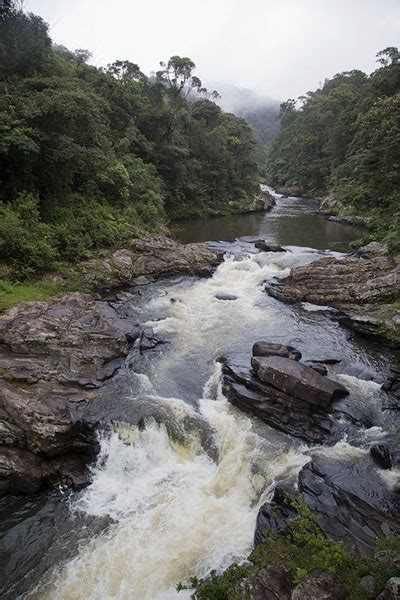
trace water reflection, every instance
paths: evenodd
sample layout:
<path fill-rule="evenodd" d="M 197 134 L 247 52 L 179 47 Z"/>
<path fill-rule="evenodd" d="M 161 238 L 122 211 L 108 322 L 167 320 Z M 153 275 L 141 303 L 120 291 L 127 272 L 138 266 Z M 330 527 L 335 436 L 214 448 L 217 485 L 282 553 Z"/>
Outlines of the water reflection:
<path fill-rule="evenodd" d="M 277 198 L 275 208 L 269 213 L 257 213 L 193 220 L 186 220 L 172 224 L 171 228 L 176 239 L 183 243 L 211 241 L 232 241 L 239 237 L 247 235 L 258 235 L 274 243 L 289 245 L 305 246 L 320 249 L 330 248 L 340 251 L 348 251 L 350 242 L 365 235 L 365 229 L 341 223 L 332 222 L 317 213 L 318 203 L 314 200 L 308 200 L 296 198 Z"/>

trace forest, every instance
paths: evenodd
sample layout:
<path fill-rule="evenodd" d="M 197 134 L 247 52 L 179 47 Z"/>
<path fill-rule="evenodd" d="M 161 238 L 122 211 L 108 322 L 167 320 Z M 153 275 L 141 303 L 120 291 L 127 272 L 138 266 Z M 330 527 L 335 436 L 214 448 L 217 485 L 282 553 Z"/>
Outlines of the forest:
<path fill-rule="evenodd" d="M 20 280 L 83 258 L 94 248 L 115 247 L 140 234 L 165 230 L 170 219 L 230 213 L 230 202 L 253 198 L 259 187 L 255 140 L 251 129 L 244 120 L 221 110 L 214 101 L 217 92 L 209 93 L 194 74 L 195 64 L 187 57 L 173 56 L 167 63 L 161 61 L 159 71 L 147 77 L 133 62 L 118 60 L 104 69 L 89 65 L 90 51 L 79 49 L 72 51 L 51 41 L 46 23 L 37 15 L 25 13 L 6 1 L 3 5 L 0 25 L 0 261 L 7 265 L 9 278 Z"/>
<path fill-rule="evenodd" d="M 297 101 L 290 99 L 281 105 L 280 118 L 280 133 L 270 146 L 267 162 L 267 174 L 270 184 L 281 190 L 308 196 L 330 196 L 336 200 L 336 208 L 341 214 L 360 215 L 369 218 L 373 237 L 381 239 L 396 251 L 400 251 L 400 54 L 396 47 L 389 47 L 377 53 L 378 68 L 370 76 L 358 70 L 340 73 L 325 82 L 321 89 L 308 93 Z"/>

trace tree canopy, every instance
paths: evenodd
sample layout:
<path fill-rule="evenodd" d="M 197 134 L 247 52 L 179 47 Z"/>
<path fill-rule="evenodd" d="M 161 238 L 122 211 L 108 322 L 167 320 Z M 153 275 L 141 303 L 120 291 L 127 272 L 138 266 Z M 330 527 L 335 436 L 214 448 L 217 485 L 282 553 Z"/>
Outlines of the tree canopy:
<path fill-rule="evenodd" d="M 332 195 L 341 200 L 344 210 L 370 217 L 377 234 L 395 248 L 400 248 L 400 56 L 397 48 L 389 47 L 377 53 L 378 69 L 369 76 L 358 70 L 340 73 L 325 82 L 321 88 L 295 101 L 291 99 L 281 105 L 280 119 L 281 127 L 280 133 L 270 147 L 267 164 L 268 179 L 273 186 L 284 190 L 289 188 L 300 194 L 319 196 Z"/>
<path fill-rule="evenodd" d="M 117 60 L 104 69 L 87 64 L 92 54 L 83 48 L 71 51 L 62 46 L 52 44 L 47 25 L 39 16 L 24 13 L 11 2 L 2 3 L 0 26 L 0 259 L 12 265 L 14 277 L 21 277 L 50 268 L 60 261 L 80 259 L 92 248 L 124 244 L 129 238 L 147 231 L 161 230 L 171 219 L 229 212 L 232 201 L 252 198 L 259 188 L 254 136 L 245 121 L 220 109 L 194 73 L 195 65 L 190 58 L 174 56 L 164 64 L 155 76 L 146 76 L 134 62 Z"/>

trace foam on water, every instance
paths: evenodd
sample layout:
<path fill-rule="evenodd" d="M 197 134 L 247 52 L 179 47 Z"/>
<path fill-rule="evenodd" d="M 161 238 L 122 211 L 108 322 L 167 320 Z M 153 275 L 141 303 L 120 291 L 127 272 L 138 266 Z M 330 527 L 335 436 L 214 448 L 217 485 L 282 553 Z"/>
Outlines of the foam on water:
<path fill-rule="evenodd" d="M 204 451 L 194 430 L 182 444 L 170 437 L 165 426 L 150 419 L 142 430 L 117 422 L 113 434 L 101 438 L 101 450 L 92 485 L 83 492 L 73 509 L 97 516 L 109 515 L 115 522 L 106 533 L 92 540 L 40 591 L 40 598 L 74 600 L 82 598 L 94 600 L 116 599 L 155 600 L 190 597 L 190 593 L 176 593 L 175 584 L 192 576 L 204 576 L 213 568 L 224 568 L 233 561 L 245 558 L 252 544 L 256 516 L 259 504 L 274 482 L 295 473 L 309 459 L 302 449 L 285 449 L 261 439 L 252 429 L 252 421 L 231 407 L 222 395 L 220 384 L 220 365 L 217 364 L 200 403 L 200 413 L 212 426 L 219 455 L 215 462 Z M 178 409 L 192 411 L 191 407 L 184 405 Z M 258 464 L 258 473 L 253 467 Z"/>
<path fill-rule="evenodd" d="M 283 253 L 274 256 L 270 253 L 252 254 L 238 261 L 228 257 L 218 268 L 213 277 L 185 285 L 171 284 L 167 294 L 153 296 L 143 311 L 144 315 L 165 314 L 165 319 L 147 323 L 172 337 L 168 350 L 153 363 L 147 375 L 138 375 L 136 390 L 131 402 L 160 407 L 156 418 L 146 418 L 144 427 L 137 428 L 123 421 L 114 423 L 114 430 L 100 438 L 101 451 L 93 474 L 93 482 L 72 505 L 72 510 L 98 517 L 109 516 L 113 521 L 108 530 L 85 545 L 76 556 L 51 576 L 34 597 L 51 600 L 165 600 L 190 598 L 190 592 L 176 593 L 175 586 L 193 576 L 203 577 L 212 569 L 225 567 L 246 557 L 252 545 L 258 506 L 269 497 L 278 482 L 293 477 L 311 457 L 310 449 L 242 413 L 227 402 L 221 392 L 221 365 L 217 362 L 210 377 L 212 361 L 219 355 L 232 350 L 249 351 L 253 342 L 272 332 L 277 336 L 294 337 L 300 325 L 285 306 L 268 302 L 260 284 L 266 279 L 287 274 L 290 267 L 315 259 L 315 255 Z M 201 385 L 209 377 L 203 392 L 199 391 L 193 406 L 165 390 L 166 383 L 186 377 L 190 390 L 199 370 Z M 351 390 L 374 405 L 378 385 L 349 376 L 338 376 Z M 355 459 L 362 457 L 365 453 L 343 441 L 330 448 L 315 450 L 328 456 Z M 237 300 L 226 302 L 214 298 L 217 291 L 236 295 Z M 208 452 L 201 434 L 205 429 L 216 452 Z"/>

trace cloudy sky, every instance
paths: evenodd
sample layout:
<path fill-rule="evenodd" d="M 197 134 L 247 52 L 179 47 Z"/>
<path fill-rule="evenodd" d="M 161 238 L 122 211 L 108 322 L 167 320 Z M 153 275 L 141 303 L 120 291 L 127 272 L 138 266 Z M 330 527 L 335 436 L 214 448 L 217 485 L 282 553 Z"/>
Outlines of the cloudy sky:
<path fill-rule="evenodd" d="M 137 63 L 147 73 L 156 70 L 159 62 L 175 54 L 192 57 L 197 66 L 197 73 L 206 85 L 212 82 L 230 83 L 278 99 L 298 96 L 315 87 L 327 77 L 341 71 L 357 68 L 370 72 L 375 68 L 375 55 L 378 50 L 400 44 L 400 0 L 24 0 L 26 10 L 39 14 L 49 23 L 52 39 L 70 48 L 87 48 L 93 52 L 93 64 L 102 66 L 117 59 L 127 59 Z"/>

